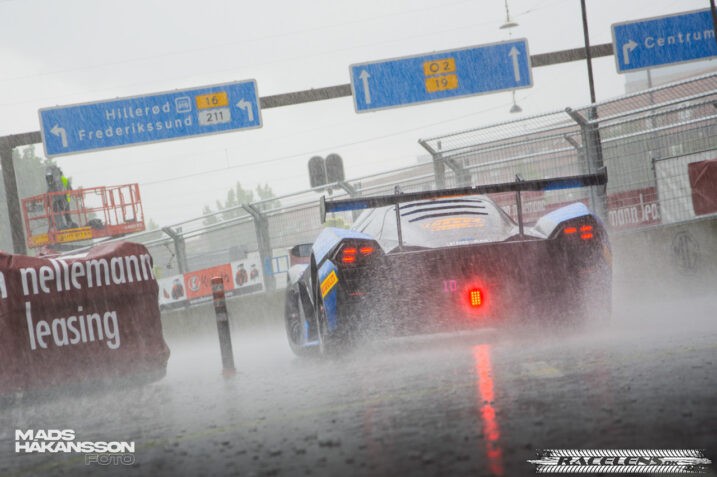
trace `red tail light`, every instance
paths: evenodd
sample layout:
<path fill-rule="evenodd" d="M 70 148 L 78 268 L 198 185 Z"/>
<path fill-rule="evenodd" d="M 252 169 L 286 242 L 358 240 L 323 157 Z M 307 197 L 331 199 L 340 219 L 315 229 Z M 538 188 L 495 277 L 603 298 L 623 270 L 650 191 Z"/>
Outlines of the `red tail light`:
<path fill-rule="evenodd" d="M 474 289 L 469 291 L 469 298 L 471 307 L 479 307 L 483 305 L 483 295 L 480 289 Z"/>
<path fill-rule="evenodd" d="M 564 234 L 569 235 L 579 235 L 582 240 L 591 240 L 594 236 L 594 226 L 589 224 L 585 224 L 581 225 L 578 224 L 574 226 L 565 227 L 563 230 Z"/>
<path fill-rule="evenodd" d="M 371 243 L 364 243 L 352 241 L 343 245 L 338 254 L 336 259 L 345 264 L 349 265 L 358 265 L 368 260 L 375 254 L 376 250 L 375 246 Z"/>
<path fill-rule="evenodd" d="M 342 261 L 345 263 L 355 262 L 356 258 L 356 252 L 357 252 L 356 248 L 345 248 L 342 252 Z"/>

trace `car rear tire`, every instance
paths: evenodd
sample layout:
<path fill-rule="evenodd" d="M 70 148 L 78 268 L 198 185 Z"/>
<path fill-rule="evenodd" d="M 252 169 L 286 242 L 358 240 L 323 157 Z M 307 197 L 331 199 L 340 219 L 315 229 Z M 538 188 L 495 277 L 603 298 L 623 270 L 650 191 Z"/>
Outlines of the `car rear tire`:
<path fill-rule="evenodd" d="M 291 291 L 286 293 L 285 314 L 285 329 L 290 347 L 294 354 L 301 357 L 314 355 L 316 351 L 315 347 L 307 347 L 301 345 L 303 330 L 303 324 L 305 320 L 305 316 L 303 312 L 303 308 L 299 302 L 299 298 L 298 293 Z"/>
<path fill-rule="evenodd" d="M 316 317 L 316 324 L 318 332 L 319 352 L 322 356 L 329 357 L 335 357 L 346 354 L 353 346 L 353 342 L 352 335 L 339 323 L 337 327 L 333 331 L 329 332 L 328 323 L 323 299 L 317 296 Z"/>

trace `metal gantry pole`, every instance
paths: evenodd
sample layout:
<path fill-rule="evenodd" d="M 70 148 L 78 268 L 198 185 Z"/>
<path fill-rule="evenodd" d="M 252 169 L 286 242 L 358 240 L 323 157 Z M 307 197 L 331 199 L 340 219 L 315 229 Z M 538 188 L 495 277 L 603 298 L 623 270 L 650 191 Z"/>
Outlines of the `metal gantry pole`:
<path fill-rule="evenodd" d="M 24 223 L 21 210 L 16 177 L 12 155 L 13 147 L 6 136 L 0 139 L 0 161 L 2 169 L 8 215 L 10 226 L 14 254 L 27 254 L 27 247 L 23 228 L 20 224 Z"/>
<path fill-rule="evenodd" d="M 713 24 L 713 30 L 716 43 L 717 41 L 717 10 L 715 6 L 715 0 L 710 0 L 710 5 L 711 13 Z"/>

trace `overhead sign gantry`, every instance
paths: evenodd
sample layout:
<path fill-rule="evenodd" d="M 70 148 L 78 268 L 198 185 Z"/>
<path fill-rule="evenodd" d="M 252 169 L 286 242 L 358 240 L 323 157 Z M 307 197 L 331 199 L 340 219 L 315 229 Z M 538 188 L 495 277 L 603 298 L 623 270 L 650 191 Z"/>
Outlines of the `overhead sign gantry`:
<path fill-rule="evenodd" d="M 41 134 L 46 156 L 56 156 L 199 136 L 262 127 L 262 121 L 256 80 L 237 82 L 176 91 L 50 108 L 39 109 Z"/>
<path fill-rule="evenodd" d="M 501 91 L 532 87 L 532 77 L 527 39 L 519 39 L 509 41 L 392 59 L 350 65 L 351 84 L 355 109 L 357 113 Z"/>

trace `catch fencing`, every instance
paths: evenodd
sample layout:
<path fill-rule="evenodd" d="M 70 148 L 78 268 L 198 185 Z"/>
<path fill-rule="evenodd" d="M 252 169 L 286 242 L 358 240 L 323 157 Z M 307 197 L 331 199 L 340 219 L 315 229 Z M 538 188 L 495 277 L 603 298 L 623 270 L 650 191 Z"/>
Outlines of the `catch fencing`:
<path fill-rule="evenodd" d="M 157 231 L 134 235 L 149 247 L 160 275 L 190 272 L 251 257 L 264 265 L 264 290 L 283 286 L 289 264 L 288 249 L 297 244 L 312 242 L 324 226 L 319 219 L 319 193 L 335 198 L 395 193 L 397 187 L 404 192 L 513 181 L 518 176 L 527 180 L 593 172 L 605 165 L 609 178 L 607 187 L 524 193 L 522 197 L 523 218 L 529 223 L 548 211 L 574 201 L 583 201 L 599 213 L 613 233 L 657 225 L 691 220 L 697 217 L 693 203 L 695 184 L 690 179 L 689 164 L 717 159 L 717 74 L 709 74 L 583 107 L 559 111 L 419 140 L 430 156 L 427 161 L 414 165 L 240 206 L 190 220 Z M 348 227 L 357 216 L 353 212 L 329 214 L 328 225 Z M 516 218 L 515 194 L 494 194 L 493 199 Z"/>

